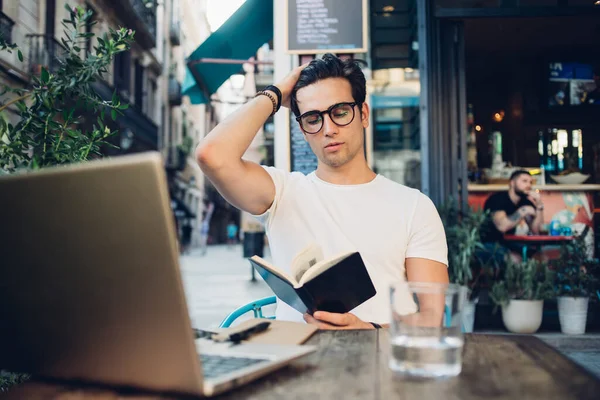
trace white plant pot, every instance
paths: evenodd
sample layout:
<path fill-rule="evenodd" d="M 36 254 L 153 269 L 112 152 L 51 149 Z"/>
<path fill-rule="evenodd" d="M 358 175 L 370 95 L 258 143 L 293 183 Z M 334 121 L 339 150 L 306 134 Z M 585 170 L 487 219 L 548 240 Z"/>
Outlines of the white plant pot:
<path fill-rule="evenodd" d="M 543 312 L 543 300 L 510 300 L 507 306 L 502 306 L 502 317 L 505 327 L 511 332 L 525 334 L 535 333 L 541 325 Z"/>
<path fill-rule="evenodd" d="M 562 296 L 558 298 L 558 304 L 559 320 L 562 333 L 576 335 L 585 333 L 586 327 L 588 308 L 588 303 L 589 299 L 586 297 L 570 297 Z"/>
<path fill-rule="evenodd" d="M 473 301 L 466 301 L 463 309 L 462 320 L 462 326 L 463 332 L 468 333 L 472 333 L 474 328 L 475 312 L 477 301 L 477 299 Z"/>

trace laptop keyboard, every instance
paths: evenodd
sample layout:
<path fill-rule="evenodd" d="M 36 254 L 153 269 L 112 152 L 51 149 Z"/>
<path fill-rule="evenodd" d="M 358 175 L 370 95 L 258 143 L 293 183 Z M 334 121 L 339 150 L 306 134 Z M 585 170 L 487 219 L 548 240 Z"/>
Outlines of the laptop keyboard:
<path fill-rule="evenodd" d="M 201 354 L 200 356 L 204 377 L 209 378 L 214 378 L 243 368 L 263 362 L 269 361 L 268 359 L 246 358 L 240 357 L 224 356 Z"/>

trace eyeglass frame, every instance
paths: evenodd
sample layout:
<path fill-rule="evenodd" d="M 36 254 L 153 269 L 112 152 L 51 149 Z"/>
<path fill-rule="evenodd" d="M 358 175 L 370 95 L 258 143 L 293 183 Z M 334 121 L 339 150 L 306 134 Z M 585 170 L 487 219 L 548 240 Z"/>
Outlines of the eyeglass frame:
<path fill-rule="evenodd" d="M 354 108 L 356 106 L 361 106 L 361 103 L 357 102 L 342 102 L 331 105 L 328 109 L 323 111 L 313 110 L 308 111 L 295 118 L 303 132 L 311 135 L 316 134 L 321 131 L 324 125 L 324 114 L 328 114 L 332 122 L 337 126 L 342 127 L 347 126 L 353 122 L 356 114 Z M 347 105 L 351 106 L 352 111 L 353 115 L 351 120 L 347 123 L 342 125 L 335 122 L 331 114 L 334 108 L 341 105 Z M 302 124 L 301 119 L 308 114 L 317 114 L 321 117 L 322 121 L 320 128 L 315 132 L 309 132 L 304 129 Z"/>

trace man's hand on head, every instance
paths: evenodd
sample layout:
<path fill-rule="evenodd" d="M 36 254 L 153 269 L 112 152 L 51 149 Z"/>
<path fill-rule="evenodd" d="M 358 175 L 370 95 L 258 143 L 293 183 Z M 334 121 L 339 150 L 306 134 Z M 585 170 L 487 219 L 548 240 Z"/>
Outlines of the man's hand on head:
<path fill-rule="evenodd" d="M 307 63 L 295 68 L 283 79 L 275 85 L 281 91 L 282 95 L 282 102 L 281 106 L 288 108 L 290 108 L 291 96 L 292 91 L 298 80 L 300 76 L 301 71 L 309 64 Z"/>
<path fill-rule="evenodd" d="M 309 314 L 304 314 L 304 319 L 307 323 L 315 325 L 320 329 L 325 330 L 339 330 L 362 329 L 375 329 L 371 323 L 363 321 L 353 314 L 349 313 L 339 314 L 341 313 L 333 313 L 321 311 L 317 311 L 312 316 Z"/>

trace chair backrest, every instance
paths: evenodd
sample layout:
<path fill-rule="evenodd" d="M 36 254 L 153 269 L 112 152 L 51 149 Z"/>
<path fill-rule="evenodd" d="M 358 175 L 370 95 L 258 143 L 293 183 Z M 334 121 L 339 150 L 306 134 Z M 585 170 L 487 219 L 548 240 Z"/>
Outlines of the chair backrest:
<path fill-rule="evenodd" d="M 262 313 L 262 307 L 272 304 L 276 304 L 276 296 L 269 296 L 249 303 L 242 306 L 238 308 L 228 315 L 221 323 L 219 327 L 222 328 L 226 328 L 230 327 L 233 322 L 239 317 L 247 313 L 248 312 L 253 311 L 255 318 L 262 318 L 275 319 L 275 316 L 264 317 Z"/>

